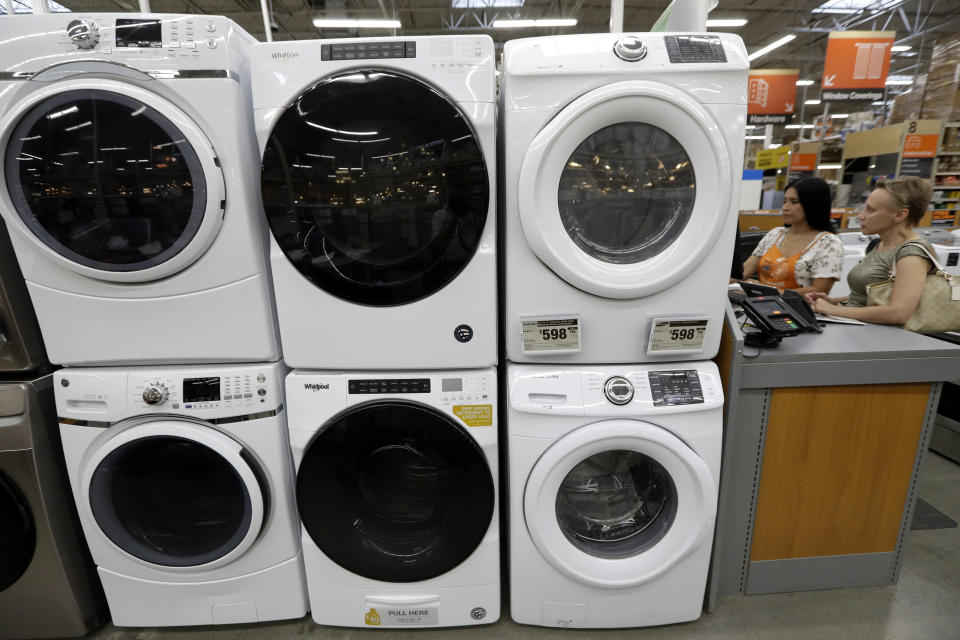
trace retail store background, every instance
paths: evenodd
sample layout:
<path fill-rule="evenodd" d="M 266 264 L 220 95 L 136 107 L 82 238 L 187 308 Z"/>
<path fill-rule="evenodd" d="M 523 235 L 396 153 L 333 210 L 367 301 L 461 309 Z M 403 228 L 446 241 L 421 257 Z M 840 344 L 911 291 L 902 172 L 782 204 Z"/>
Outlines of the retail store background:
<path fill-rule="evenodd" d="M 693 623 L 650 629 L 563 631 L 574 638 L 695 638 L 910 638 L 957 638 L 960 618 L 956 595 L 960 592 L 960 528 L 913 531 L 908 538 L 904 565 L 897 585 L 720 599 L 716 611 Z M 849 15 L 812 13 L 821 0 L 806 0 L 785 6 L 780 0 L 722 1 L 710 17 L 749 19 L 745 28 L 714 28 L 740 34 L 751 53 L 787 34 L 797 38 L 754 62 L 756 68 L 792 67 L 814 83 L 799 90 L 796 123 L 811 124 L 823 111 L 824 105 L 805 105 L 800 116 L 801 97 L 818 97 L 827 32 L 842 29 L 895 29 L 898 45 L 912 47 L 894 57 L 890 73 L 906 84 L 890 85 L 886 103 L 850 105 L 849 111 L 872 111 L 883 119 L 892 115 L 895 95 L 901 95 L 906 117 L 921 117 L 922 88 L 909 91 L 930 67 L 934 41 L 960 33 L 960 4 L 927 0 L 881 1 L 871 3 L 880 9 Z M 537 0 L 512 2 L 520 7 L 497 8 L 497 0 L 433 2 L 414 0 L 401 7 L 378 0 L 272 0 L 273 39 L 297 40 L 326 37 L 468 33 L 489 33 L 500 48 L 506 39 L 551 33 L 588 33 L 608 30 L 610 4 Z M 121 629 L 108 625 L 87 637 L 111 640 L 257 638 L 302 638 L 409 637 L 410 632 L 372 631 L 319 627 L 308 619 L 280 623 L 191 629 Z M 927 452 L 920 478 L 919 496 L 955 520 L 960 520 L 960 466 L 936 454 Z M 152 0 L 155 12 L 181 12 L 228 16 L 260 39 L 265 37 L 259 4 L 254 0 Z M 417 630 L 418 637 L 471 638 L 555 638 L 561 631 L 514 624 L 505 608 L 498 624 L 470 629 Z M 352 17 L 398 18 L 403 26 L 398 30 L 319 31 L 311 24 L 314 17 L 346 14 Z M 548 18 L 573 16 L 579 21 L 575 27 L 527 30 L 492 29 L 496 17 Z M 624 31 L 644 31 L 662 11 L 662 3 L 625 3 Z M 132 0 L 65 0 L 60 4 L 74 12 L 113 11 L 137 8 Z M 775 127 L 773 142 L 788 142 L 799 133 Z M 765 140 L 752 142 L 754 148 L 767 144 Z M 491 8 L 453 8 L 481 5 Z"/>

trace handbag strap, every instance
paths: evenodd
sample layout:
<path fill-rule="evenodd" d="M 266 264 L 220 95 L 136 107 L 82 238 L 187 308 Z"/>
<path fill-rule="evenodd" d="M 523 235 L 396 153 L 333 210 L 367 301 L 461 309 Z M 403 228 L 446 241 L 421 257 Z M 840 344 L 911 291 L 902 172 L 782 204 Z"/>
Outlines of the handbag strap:
<path fill-rule="evenodd" d="M 899 253 L 900 249 L 909 245 L 915 246 L 921 249 L 934 266 L 936 270 L 935 272 L 943 272 L 944 270 L 937 259 L 921 242 L 915 241 L 907 241 L 900 246 L 896 251 L 891 267 L 890 274 L 890 278 L 895 278 L 897 261 L 896 257 L 896 253 Z"/>

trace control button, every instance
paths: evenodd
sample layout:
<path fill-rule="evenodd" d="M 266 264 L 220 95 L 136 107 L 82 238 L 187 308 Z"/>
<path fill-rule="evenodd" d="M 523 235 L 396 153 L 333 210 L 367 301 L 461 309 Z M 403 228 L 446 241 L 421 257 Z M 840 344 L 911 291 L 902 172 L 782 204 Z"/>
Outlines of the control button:
<path fill-rule="evenodd" d="M 178 41 L 171 41 L 168 45 L 169 48 L 179 48 L 180 46 L 180 42 Z"/>
<path fill-rule="evenodd" d="M 79 50 L 87 50 L 94 49 L 99 42 L 100 36 L 99 29 L 95 23 L 82 20 L 73 20 L 67 25 L 66 35 Z"/>
<path fill-rule="evenodd" d="M 257 375 L 257 382 L 261 383 L 265 382 L 266 378 L 266 376 L 262 373 L 261 373 Z"/>
<path fill-rule="evenodd" d="M 191 40 L 190 40 L 183 42 L 182 46 L 189 49 L 195 49 L 196 47 L 196 42 Z"/>
<path fill-rule="evenodd" d="M 217 29 L 217 25 L 215 21 L 211 20 L 209 20 L 206 24 L 205 29 L 209 32 L 215 32 Z"/>
<path fill-rule="evenodd" d="M 261 388 L 257 390 L 257 394 L 262 397 L 266 395 L 267 393 L 266 389 L 262 388 Z"/>
<path fill-rule="evenodd" d="M 218 43 L 217 39 L 213 38 L 208 38 L 206 41 L 207 47 L 210 49 L 215 49 L 218 47 Z"/>
<path fill-rule="evenodd" d="M 143 401 L 149 405 L 154 406 L 162 404 L 168 398 L 168 390 L 165 384 L 158 381 L 148 384 L 145 388 L 142 394 Z"/>
<path fill-rule="evenodd" d="M 634 393 L 633 385 L 625 378 L 621 376 L 613 376 L 604 383 L 604 393 L 607 399 L 612 403 L 616 405 L 623 405 L 627 404 L 633 399 Z"/>
<path fill-rule="evenodd" d="M 630 62 L 638 61 L 644 58 L 647 53 L 647 47 L 640 39 L 634 36 L 625 36 L 616 42 L 614 46 L 614 51 L 615 55 L 623 60 Z"/>

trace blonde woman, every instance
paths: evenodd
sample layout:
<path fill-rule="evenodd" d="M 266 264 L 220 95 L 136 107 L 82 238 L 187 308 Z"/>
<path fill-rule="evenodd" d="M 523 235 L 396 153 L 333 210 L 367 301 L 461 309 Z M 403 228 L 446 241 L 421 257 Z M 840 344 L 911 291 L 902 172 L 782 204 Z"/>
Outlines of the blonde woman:
<path fill-rule="evenodd" d="M 807 298 L 817 312 L 880 324 L 903 325 L 913 315 L 921 298 L 926 276 L 935 268 L 921 248 L 912 243 L 921 242 L 932 254 L 934 249 L 914 232 L 914 227 L 920 222 L 932 197 L 932 188 L 927 182 L 915 177 L 878 182 L 857 217 L 863 234 L 878 234 L 881 243 L 847 274 L 851 293 L 846 298 L 830 298 L 819 292 L 808 293 Z M 887 280 L 894 265 L 896 265 L 894 286 L 887 306 L 867 306 L 867 285 Z"/>

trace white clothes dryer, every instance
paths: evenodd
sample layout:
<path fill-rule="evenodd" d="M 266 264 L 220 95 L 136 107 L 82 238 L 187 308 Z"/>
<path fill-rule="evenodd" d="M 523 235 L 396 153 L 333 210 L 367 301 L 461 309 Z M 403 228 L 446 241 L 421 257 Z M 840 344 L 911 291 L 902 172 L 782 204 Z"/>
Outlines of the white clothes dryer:
<path fill-rule="evenodd" d="M 0 212 L 5 220 L 36 311 L 50 361 L 65 365 L 275 361 L 280 356 L 266 261 L 266 234 L 259 208 L 255 179 L 257 160 L 247 93 L 241 84 L 242 59 L 254 38 L 223 17 L 188 15 L 56 13 L 0 20 L 0 144 L 5 178 L 0 181 Z"/>
<path fill-rule="evenodd" d="M 307 604 L 293 490 L 293 474 L 283 407 L 283 369 L 281 364 L 167 368 L 66 368 L 55 373 L 55 391 L 66 464 L 82 527 L 104 588 L 114 625 L 143 627 L 245 623 L 303 617 Z"/>
<path fill-rule="evenodd" d="M 687 363 L 568 367 L 507 364 L 506 378 L 509 389 L 507 461 L 509 484 L 510 612 L 516 622 L 535 625 L 588 628 L 652 626 L 698 619 L 703 605 L 714 531 L 721 462 L 723 397 L 718 370 L 711 361 Z"/>
<path fill-rule="evenodd" d="M 501 95 L 505 237 L 505 335 L 507 359 L 514 362 L 619 363 L 708 359 L 718 351 L 735 236 L 742 169 L 748 63 L 742 40 L 733 34 L 590 34 L 510 40 L 504 46 Z"/>
<path fill-rule="evenodd" d="M 917 229 L 918 234 L 934 248 L 938 260 L 946 272 L 955 275 L 960 275 L 960 230 L 948 231 L 944 229 L 928 228 L 926 229 Z"/>
<path fill-rule="evenodd" d="M 497 486 L 498 470 L 496 372 L 492 369 L 412 372 L 401 374 L 292 372 L 287 379 L 287 398 L 290 411 L 290 438 L 297 470 L 296 490 L 312 619 L 321 624 L 351 627 L 400 628 L 481 625 L 498 621 L 500 610 L 500 566 Z"/>
<path fill-rule="evenodd" d="M 299 368 L 435 369 L 491 366 L 496 363 L 497 302 L 495 241 L 495 85 L 493 41 L 486 35 L 329 40 L 263 43 L 252 47 L 251 68 L 256 130 L 263 157 L 261 183 L 263 209 L 272 233 L 271 260 L 285 362 Z"/>

